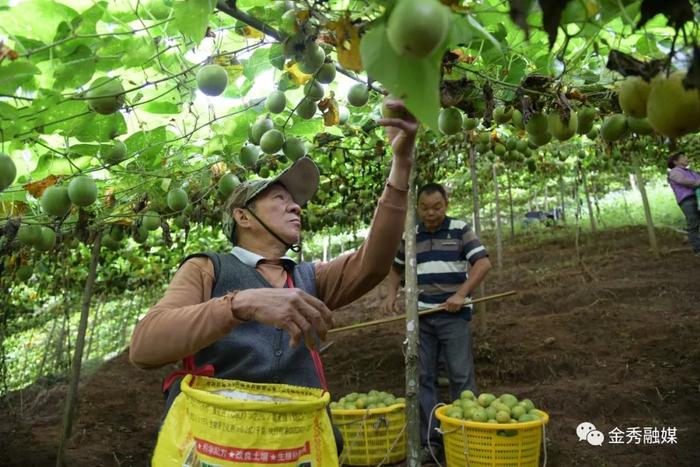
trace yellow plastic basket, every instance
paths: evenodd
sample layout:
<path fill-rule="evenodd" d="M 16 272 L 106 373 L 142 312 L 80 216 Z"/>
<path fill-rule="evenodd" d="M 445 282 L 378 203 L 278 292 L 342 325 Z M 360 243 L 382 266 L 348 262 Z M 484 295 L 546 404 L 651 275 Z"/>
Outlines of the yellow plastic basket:
<path fill-rule="evenodd" d="M 331 409 L 334 424 L 341 431 L 344 441 L 344 448 L 339 461 L 344 465 L 373 466 L 383 461 L 388 464 L 403 461 L 406 457 L 405 410 L 405 404 L 399 403 L 385 408 L 358 410 Z"/>
<path fill-rule="evenodd" d="M 542 411 L 537 411 L 543 418 L 536 421 L 506 424 L 485 423 L 461 420 L 448 417 L 444 414 L 450 406 L 444 406 L 437 409 L 435 413 L 441 425 L 447 465 L 449 467 L 539 467 L 540 451 L 543 435 L 544 426 L 549 420 L 549 415 Z"/>

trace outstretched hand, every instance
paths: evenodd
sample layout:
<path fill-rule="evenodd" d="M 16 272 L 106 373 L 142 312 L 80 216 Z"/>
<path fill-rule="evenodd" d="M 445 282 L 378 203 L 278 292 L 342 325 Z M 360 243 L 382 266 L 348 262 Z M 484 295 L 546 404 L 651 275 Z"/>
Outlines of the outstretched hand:
<path fill-rule="evenodd" d="M 401 100 L 386 97 L 384 104 L 393 114 L 390 118 L 383 118 L 378 121 L 380 125 L 384 126 L 393 151 L 394 156 L 403 159 L 408 159 L 412 156 L 419 124 L 415 117 L 410 113 Z"/>

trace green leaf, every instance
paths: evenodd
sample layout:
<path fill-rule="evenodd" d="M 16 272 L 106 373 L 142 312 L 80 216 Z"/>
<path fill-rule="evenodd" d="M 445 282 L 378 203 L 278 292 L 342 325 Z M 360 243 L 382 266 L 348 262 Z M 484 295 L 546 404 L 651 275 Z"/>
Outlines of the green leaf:
<path fill-rule="evenodd" d="M 269 48 L 258 48 L 244 64 L 243 73 L 248 80 L 253 80 L 263 72 L 272 67 L 270 61 Z"/>
<path fill-rule="evenodd" d="M 88 156 L 84 157 L 71 158 L 70 162 L 66 157 L 47 152 L 40 157 L 36 167 L 31 173 L 32 179 L 37 180 L 42 179 L 50 175 L 69 175 L 77 172 L 76 167 L 81 170 L 89 168 L 93 157 Z"/>
<path fill-rule="evenodd" d="M 146 64 L 146 62 L 156 54 L 156 50 L 152 39 L 148 37 L 143 36 L 141 37 L 133 37 L 126 40 L 126 44 L 120 44 L 127 47 L 128 53 L 122 54 L 121 62 L 124 67 L 128 68 L 142 66 Z"/>
<path fill-rule="evenodd" d="M 178 30 L 197 44 L 205 37 L 210 15 L 212 14 L 217 4 L 216 0 L 183 0 L 174 3 L 175 20 L 174 22 Z"/>
<path fill-rule="evenodd" d="M 77 12 L 61 3 L 50 0 L 30 0 L 24 2 L 10 10 L 4 11 L 0 11 L 0 24 L 2 26 L 4 34 L 17 35 L 29 37 L 48 43 L 52 41 L 57 27 L 62 21 L 68 21 L 77 16 Z M 21 14 L 16 10 L 21 8 Z"/>
<path fill-rule="evenodd" d="M 54 88 L 61 90 L 68 88 L 76 88 L 88 82 L 95 72 L 95 58 L 92 52 L 88 47 L 81 45 L 71 54 L 61 59 L 61 64 L 56 67 L 54 74 Z"/>
<path fill-rule="evenodd" d="M 76 120 L 70 135 L 75 137 L 80 141 L 88 142 L 93 141 L 109 141 L 120 135 L 127 133 L 127 127 L 125 119 L 121 112 L 115 112 L 114 114 L 108 115 L 103 115 L 91 113 Z"/>
<path fill-rule="evenodd" d="M 304 137 L 311 140 L 315 135 L 324 131 L 324 125 L 322 119 L 318 118 L 308 120 L 300 119 L 295 121 L 291 127 L 286 130 L 287 136 L 291 135 Z"/>
<path fill-rule="evenodd" d="M 38 115 L 35 125 L 43 127 L 38 130 L 46 134 L 59 133 L 70 135 L 72 129 L 77 123 L 78 116 L 87 112 L 88 108 L 85 101 L 71 100 L 67 100 L 52 106 L 48 106 L 46 111 Z"/>
<path fill-rule="evenodd" d="M 157 165 L 158 156 L 162 154 L 164 144 L 166 140 L 166 128 L 163 126 L 150 130 L 137 132 L 129 136 L 124 142 L 127 147 L 128 152 L 130 156 L 136 155 L 138 161 L 146 167 Z"/>
<path fill-rule="evenodd" d="M 29 87 L 33 87 L 33 80 L 35 75 L 39 73 L 39 69 L 24 59 L 10 62 L 4 66 L 0 66 L 0 93 L 10 95 L 14 95 L 18 87 L 25 85 Z"/>
<path fill-rule="evenodd" d="M 363 63 L 369 75 L 380 83 L 393 94 L 403 98 L 406 106 L 420 121 L 433 129 L 437 129 L 437 121 L 440 108 L 440 98 L 439 94 L 441 50 L 430 56 L 420 60 L 409 57 L 399 56 L 390 45 L 386 37 L 386 26 L 382 24 L 367 32 L 362 39 L 360 48 Z"/>

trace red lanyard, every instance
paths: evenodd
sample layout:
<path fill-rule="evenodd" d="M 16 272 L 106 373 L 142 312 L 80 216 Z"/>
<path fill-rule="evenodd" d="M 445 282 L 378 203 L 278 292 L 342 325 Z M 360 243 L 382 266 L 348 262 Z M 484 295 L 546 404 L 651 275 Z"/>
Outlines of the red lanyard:
<path fill-rule="evenodd" d="M 320 355 L 317 350 L 310 350 L 310 352 L 317 376 L 323 389 L 328 392 L 328 387 L 322 362 Z M 286 280 L 286 284 L 288 288 L 295 288 L 290 274 L 288 271 Z"/>

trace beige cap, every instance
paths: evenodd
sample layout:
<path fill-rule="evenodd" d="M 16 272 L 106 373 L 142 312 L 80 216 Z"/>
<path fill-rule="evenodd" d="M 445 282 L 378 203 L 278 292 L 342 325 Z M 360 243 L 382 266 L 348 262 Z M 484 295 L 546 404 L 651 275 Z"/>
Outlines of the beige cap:
<path fill-rule="evenodd" d="M 236 186 L 224 204 L 223 219 L 223 232 L 231 240 L 235 225 L 235 220 L 232 215 L 232 209 L 237 208 L 242 208 L 248 205 L 253 199 L 270 186 L 279 182 L 291 195 L 295 202 L 301 206 L 305 205 L 315 194 L 319 185 L 320 173 L 316 164 L 309 157 L 302 157 L 274 178 L 245 181 Z"/>

